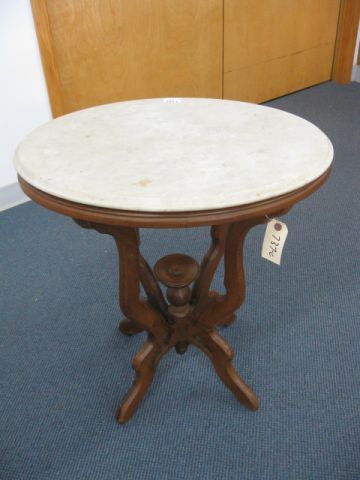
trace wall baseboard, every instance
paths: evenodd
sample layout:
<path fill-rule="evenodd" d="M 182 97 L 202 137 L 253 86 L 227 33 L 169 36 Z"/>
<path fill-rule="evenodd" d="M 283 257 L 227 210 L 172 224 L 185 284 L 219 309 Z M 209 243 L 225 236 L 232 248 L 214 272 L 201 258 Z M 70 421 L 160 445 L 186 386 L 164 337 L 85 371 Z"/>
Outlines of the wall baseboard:
<path fill-rule="evenodd" d="M 31 200 L 23 192 L 17 182 L 0 188 L 0 211 L 2 211 L 13 207 L 28 201 Z"/>
<path fill-rule="evenodd" d="M 352 69 L 352 73 L 351 80 L 353 81 L 360 82 L 360 65 L 354 65 Z"/>

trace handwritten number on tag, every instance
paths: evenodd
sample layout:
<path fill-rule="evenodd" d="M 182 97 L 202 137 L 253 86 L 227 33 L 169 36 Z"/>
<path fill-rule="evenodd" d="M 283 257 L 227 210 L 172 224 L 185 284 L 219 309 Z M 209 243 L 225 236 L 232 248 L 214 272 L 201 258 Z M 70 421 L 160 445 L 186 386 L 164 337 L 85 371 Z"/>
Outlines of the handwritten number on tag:
<path fill-rule="evenodd" d="M 287 226 L 282 222 L 275 219 L 271 219 L 267 225 L 263 243 L 262 252 L 262 257 L 270 261 L 279 265 L 281 260 L 282 251 L 288 232 Z"/>
<path fill-rule="evenodd" d="M 280 236 L 276 237 L 276 236 L 272 234 L 272 238 L 273 238 L 277 241 L 271 240 L 270 245 L 270 247 L 269 256 L 274 257 L 274 253 L 277 253 L 277 248 L 275 247 L 279 247 L 281 238 Z"/>

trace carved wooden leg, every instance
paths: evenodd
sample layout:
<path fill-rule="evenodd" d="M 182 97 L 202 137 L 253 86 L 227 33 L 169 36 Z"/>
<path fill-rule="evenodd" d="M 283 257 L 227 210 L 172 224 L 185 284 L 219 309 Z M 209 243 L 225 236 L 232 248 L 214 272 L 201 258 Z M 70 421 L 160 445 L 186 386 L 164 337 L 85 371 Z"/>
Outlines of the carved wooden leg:
<path fill-rule="evenodd" d="M 239 400 L 253 410 L 258 408 L 259 403 L 254 393 L 237 374 L 231 363 L 233 352 L 231 348 L 225 341 L 214 329 L 216 325 L 230 324 L 235 318 L 235 312 L 243 302 L 245 293 L 245 282 L 243 264 L 243 246 L 246 235 L 252 226 L 263 221 L 262 219 L 254 219 L 250 221 L 239 222 L 231 224 L 223 235 L 222 243 L 214 242 L 214 230 L 212 231 L 213 243 L 208 255 L 208 263 L 218 263 L 219 248 L 225 255 L 224 259 L 225 269 L 224 283 L 226 291 L 226 295 L 220 295 L 215 292 L 206 293 L 206 288 L 209 288 L 211 282 L 209 278 L 205 280 L 198 278 L 198 283 L 205 286 L 198 298 L 193 314 L 195 319 L 194 332 L 191 342 L 204 352 L 211 360 L 218 375 L 223 382 L 235 395 Z M 216 251 L 218 255 L 210 255 Z M 216 271 L 212 267 L 211 274 Z M 207 270 L 210 270 L 208 265 Z"/>
<path fill-rule="evenodd" d="M 119 325 L 119 329 L 124 335 L 128 336 L 132 336 L 143 331 L 145 329 L 133 321 L 125 318 L 125 319 L 121 321 Z"/>
<path fill-rule="evenodd" d="M 229 227 L 229 225 L 220 225 L 212 226 L 211 231 L 211 244 L 200 266 L 200 273 L 193 286 L 190 304 L 196 305 L 199 310 L 206 300 L 209 294 L 209 290 L 215 273 L 219 263 L 223 256 L 226 243 L 226 239 Z"/>
<path fill-rule="evenodd" d="M 204 308 L 199 308 L 200 302 L 195 308 L 194 314 L 199 316 L 199 322 L 209 327 L 213 327 L 218 324 L 229 323 L 233 320 L 233 316 L 235 312 L 241 305 L 245 296 L 245 281 L 243 263 L 243 247 L 246 235 L 253 226 L 264 221 L 261 219 L 254 219 L 249 221 L 237 222 L 230 225 L 226 238 L 224 260 L 225 269 L 224 278 L 224 283 L 226 291 L 226 295 L 212 295 Z"/>
<path fill-rule="evenodd" d="M 124 333 L 130 334 L 142 329 L 147 331 L 150 336 L 133 360 L 133 367 L 136 373 L 135 382 L 120 404 L 117 416 L 119 422 L 123 423 L 129 420 L 151 384 L 153 379 L 156 367 L 161 357 L 170 347 L 166 341 L 168 334 L 168 325 L 165 317 L 161 312 L 161 308 L 156 308 L 156 302 L 161 303 L 161 298 L 155 285 L 151 285 L 151 277 L 149 273 L 145 273 L 146 277 L 146 290 L 151 293 L 151 302 L 140 298 L 140 282 L 144 275 L 143 270 L 151 267 L 145 266 L 139 251 L 139 236 L 136 229 L 119 227 L 111 233 L 119 250 L 120 272 L 120 306 L 127 318 L 122 324 L 121 329 L 124 325 Z"/>
<path fill-rule="evenodd" d="M 255 394 L 251 389 L 241 378 L 237 373 L 232 365 L 233 352 L 231 348 L 223 338 L 216 331 L 208 331 L 203 330 L 193 337 L 192 343 L 205 353 L 210 359 L 218 375 L 222 381 L 234 394 L 239 400 L 242 403 L 251 409 L 255 410 L 259 407 L 259 402 Z"/>
<path fill-rule="evenodd" d="M 166 319 L 159 309 L 146 300 L 140 297 L 141 265 L 141 256 L 139 250 L 139 239 L 137 229 L 125 227 L 114 227 L 109 233 L 114 237 L 119 253 L 120 287 L 119 296 L 120 306 L 127 320 L 142 328 L 157 338 L 163 338 L 167 331 L 167 324 Z"/>
<path fill-rule="evenodd" d="M 167 312 L 167 305 L 162 292 L 154 276 L 152 269 L 143 257 L 140 252 L 138 252 L 139 264 L 139 279 L 147 295 L 149 303 L 156 308 L 160 310 L 164 317 L 168 317 Z M 144 330 L 144 328 L 137 324 L 134 320 L 130 320 L 126 318 L 120 322 L 119 327 L 120 330 L 124 335 L 131 336 Z M 140 236 L 136 230 L 136 237 L 139 246 L 140 244 Z"/>
<path fill-rule="evenodd" d="M 236 319 L 236 315 L 235 314 L 231 314 L 218 321 L 218 325 L 224 326 L 228 326 L 232 324 Z M 212 291 L 210 292 L 209 293 L 209 298 L 215 298 L 217 301 L 222 302 L 224 298 L 224 296 L 219 294 L 218 292 Z"/>
<path fill-rule="evenodd" d="M 119 423 L 125 423 L 130 419 L 152 383 L 156 368 L 161 358 L 171 347 L 162 346 L 157 344 L 149 338 L 143 345 L 136 355 L 133 360 L 132 365 L 136 373 L 136 377 L 132 386 L 120 403 L 117 415 L 117 419 Z"/>
<path fill-rule="evenodd" d="M 203 260 L 200 267 L 200 274 L 197 280 L 194 284 L 192 291 L 191 303 L 197 306 L 198 310 L 205 303 L 208 297 L 213 298 L 219 301 L 223 301 L 223 296 L 214 291 L 209 291 L 213 278 L 219 263 L 223 256 L 226 244 L 227 235 L 229 230 L 229 224 L 221 225 L 212 226 L 211 231 L 211 237 L 212 241 L 210 247 Z M 217 323 L 219 324 L 227 326 L 234 322 L 236 318 L 234 314 L 230 314 Z"/>
<path fill-rule="evenodd" d="M 165 299 L 161 289 L 156 279 L 152 269 L 140 253 L 139 256 L 140 281 L 147 295 L 150 304 L 159 310 L 165 318 L 169 321 L 168 306 Z"/>

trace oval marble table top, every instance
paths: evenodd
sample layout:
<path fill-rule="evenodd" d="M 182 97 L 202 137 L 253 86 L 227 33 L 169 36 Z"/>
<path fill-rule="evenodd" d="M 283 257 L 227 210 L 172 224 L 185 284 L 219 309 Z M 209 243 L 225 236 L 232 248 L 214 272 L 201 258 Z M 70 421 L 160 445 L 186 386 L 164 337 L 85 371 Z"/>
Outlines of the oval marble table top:
<path fill-rule="evenodd" d="M 215 209 L 243 205 L 268 199 L 296 190 L 321 176 L 330 166 L 333 156 L 332 144 L 326 135 L 313 124 L 299 117 L 273 108 L 235 101 L 208 99 L 175 98 L 171 99 L 151 99 L 116 103 L 90 108 L 60 117 L 38 128 L 25 138 L 15 153 L 14 163 L 19 175 L 31 185 L 45 192 L 77 203 L 123 210 L 151 212 L 177 212 Z"/>

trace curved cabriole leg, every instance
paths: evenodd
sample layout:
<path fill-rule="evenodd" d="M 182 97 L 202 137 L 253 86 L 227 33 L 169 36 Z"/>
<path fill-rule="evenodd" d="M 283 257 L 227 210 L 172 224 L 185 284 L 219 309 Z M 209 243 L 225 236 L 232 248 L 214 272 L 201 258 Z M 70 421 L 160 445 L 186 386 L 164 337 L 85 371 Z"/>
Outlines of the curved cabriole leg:
<path fill-rule="evenodd" d="M 230 225 L 226 238 L 224 258 L 225 273 L 224 274 L 224 284 L 226 291 L 226 295 L 215 295 L 211 296 L 205 308 L 199 309 L 199 322 L 209 327 L 213 327 L 217 324 L 230 324 L 234 318 L 234 312 L 242 305 L 245 295 L 245 280 L 243 264 L 243 248 L 246 235 L 251 228 L 258 223 L 262 223 L 262 218 L 248 221 L 237 222 Z"/>
<path fill-rule="evenodd" d="M 134 228 L 76 221 L 79 225 L 85 228 L 93 228 L 101 233 L 111 235 L 115 240 L 119 255 L 119 287 L 120 293 L 119 297 L 120 307 L 127 318 L 120 325 L 121 331 L 128 336 L 143 330 L 148 332 L 148 338 L 133 360 L 133 367 L 136 373 L 134 384 L 125 396 L 119 407 L 117 417 L 119 422 L 123 423 L 129 420 L 151 384 L 153 379 L 156 367 L 161 358 L 173 345 L 168 342 L 169 336 L 169 325 L 167 319 L 167 305 L 150 267 L 142 257 L 139 250 L 140 239 L 138 229 Z M 147 294 L 148 299 L 140 299 L 140 282 Z"/>
<path fill-rule="evenodd" d="M 128 336 L 132 336 L 145 330 L 144 329 L 144 328 L 137 324 L 132 320 L 126 318 L 121 321 L 119 325 L 119 329 L 124 335 Z"/>
<path fill-rule="evenodd" d="M 237 373 L 232 365 L 233 351 L 226 341 L 215 331 L 203 331 L 195 335 L 192 343 L 205 353 L 210 359 L 218 375 L 222 381 L 233 393 L 238 399 L 242 403 L 252 410 L 256 410 L 259 406 L 259 402 L 255 394 L 251 389 L 241 378 Z"/>
<path fill-rule="evenodd" d="M 125 423 L 130 419 L 152 383 L 157 366 L 161 358 L 161 357 L 170 349 L 157 344 L 149 338 L 143 345 L 136 355 L 133 360 L 132 365 L 136 373 L 136 377 L 132 386 L 120 403 L 117 414 L 117 419 L 119 423 Z"/>
<path fill-rule="evenodd" d="M 196 305 L 199 310 L 203 304 L 207 299 L 209 294 L 209 290 L 215 273 L 219 263 L 223 256 L 224 252 L 227 233 L 229 228 L 228 224 L 220 225 L 212 226 L 211 231 L 211 239 L 212 241 L 210 246 L 200 265 L 200 273 L 197 279 L 194 283 L 190 303 Z"/>
<path fill-rule="evenodd" d="M 200 274 L 197 280 L 194 284 L 192 291 L 191 303 L 196 305 L 196 311 L 201 311 L 201 310 L 209 297 L 218 301 L 223 301 L 224 297 L 216 292 L 209 292 L 210 287 L 215 273 L 220 262 L 224 254 L 229 228 L 229 224 L 221 225 L 212 226 L 211 231 L 211 236 L 212 242 L 200 266 Z M 231 313 L 220 320 L 217 323 L 221 325 L 230 325 L 236 319 L 235 314 Z"/>
<path fill-rule="evenodd" d="M 210 359 L 218 375 L 222 381 L 244 405 L 254 410 L 258 408 L 259 402 L 254 393 L 239 376 L 232 365 L 233 351 L 227 343 L 215 330 L 216 325 L 228 325 L 235 320 L 235 312 L 243 302 L 245 294 L 245 281 L 243 263 L 243 248 L 246 235 L 253 226 L 264 221 L 261 219 L 251 219 L 253 220 L 233 223 L 223 233 L 219 243 L 219 229 L 217 233 L 213 226 L 212 233 L 213 243 L 207 255 L 208 260 L 204 270 L 213 262 L 215 267 L 211 270 L 212 276 L 221 257 L 220 253 L 224 252 L 224 264 L 225 268 L 224 283 L 226 291 L 226 295 L 220 295 L 215 292 L 206 293 L 212 281 L 207 278 L 203 283 L 204 289 L 198 288 L 197 303 L 194 310 L 194 315 L 197 329 L 194 334 L 191 342 L 204 352 Z"/>
<path fill-rule="evenodd" d="M 152 305 L 160 311 L 164 317 L 168 319 L 167 304 L 161 289 L 150 266 L 146 261 L 140 253 L 139 256 L 139 263 L 140 281 L 145 291 L 149 301 L 151 305 Z"/>
<path fill-rule="evenodd" d="M 111 233 L 115 240 L 119 255 L 119 268 L 120 272 L 119 279 L 119 298 L 120 306 L 128 321 L 136 326 L 145 330 L 158 339 L 164 338 L 167 332 L 165 316 L 159 310 L 148 301 L 140 297 L 141 265 L 139 247 L 139 238 L 137 229 L 125 227 L 118 227 Z"/>
<path fill-rule="evenodd" d="M 168 318 L 167 309 L 167 305 L 162 292 L 154 276 L 152 269 L 143 257 L 140 252 L 138 253 L 139 259 L 139 279 L 147 295 L 149 303 L 160 311 L 164 317 Z M 145 329 L 138 324 L 133 320 L 126 319 L 120 321 L 119 328 L 122 333 L 127 336 L 131 336 L 144 330 Z M 138 232 L 136 236 L 138 244 L 140 246 L 140 238 Z"/>
<path fill-rule="evenodd" d="M 236 319 L 236 317 L 235 313 L 233 313 L 224 318 L 220 320 L 218 320 L 217 324 L 223 326 L 228 326 L 232 324 Z M 209 292 L 209 298 L 212 298 L 216 300 L 217 301 L 221 302 L 224 300 L 224 296 L 219 294 L 218 292 L 212 291 L 213 292 Z"/>
<path fill-rule="evenodd" d="M 156 291 L 155 285 L 147 286 L 147 290 L 152 291 L 152 302 L 140 298 L 140 282 L 143 274 L 142 270 L 147 267 L 141 259 L 139 248 L 139 235 L 136 229 L 121 227 L 112 233 L 119 251 L 120 273 L 120 306 L 126 317 L 121 326 L 123 333 L 132 334 L 143 329 L 147 331 L 150 336 L 133 360 L 133 367 L 136 373 L 135 382 L 120 404 L 118 411 L 117 418 L 120 423 L 124 423 L 130 419 L 152 382 L 157 364 L 162 356 L 169 348 L 166 339 L 168 335 L 168 327 L 165 318 L 160 309 L 154 306 L 155 302 L 161 302 L 161 298 Z M 146 280 L 150 285 L 150 279 L 148 275 Z"/>

